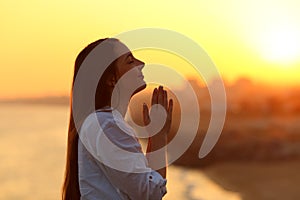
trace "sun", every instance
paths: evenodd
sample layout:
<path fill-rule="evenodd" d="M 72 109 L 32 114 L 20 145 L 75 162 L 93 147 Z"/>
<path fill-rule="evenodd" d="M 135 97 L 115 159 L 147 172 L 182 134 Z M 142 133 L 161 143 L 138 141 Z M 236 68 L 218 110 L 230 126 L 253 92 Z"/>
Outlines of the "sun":
<path fill-rule="evenodd" d="M 262 39 L 261 44 L 261 48 L 263 57 L 269 61 L 279 63 L 285 63 L 285 64 L 289 63 L 294 62 L 300 59 L 300 39 L 299 32 L 291 27 L 287 27 L 281 26 L 283 27 L 278 27 L 271 29 L 270 29 L 264 33 Z"/>

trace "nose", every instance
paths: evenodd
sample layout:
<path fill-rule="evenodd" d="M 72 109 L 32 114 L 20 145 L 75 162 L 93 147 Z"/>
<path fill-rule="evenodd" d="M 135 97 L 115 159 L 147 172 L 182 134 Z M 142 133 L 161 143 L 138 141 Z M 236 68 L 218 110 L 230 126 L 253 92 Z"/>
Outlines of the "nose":
<path fill-rule="evenodd" d="M 138 63 L 138 68 L 141 70 L 144 68 L 145 64 L 143 61 L 137 59 Z"/>

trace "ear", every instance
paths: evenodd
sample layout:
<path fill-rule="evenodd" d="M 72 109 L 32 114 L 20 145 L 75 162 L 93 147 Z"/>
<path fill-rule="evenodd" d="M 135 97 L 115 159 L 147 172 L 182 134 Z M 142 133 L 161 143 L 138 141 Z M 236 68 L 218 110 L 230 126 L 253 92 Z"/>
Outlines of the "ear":
<path fill-rule="evenodd" d="M 113 87 L 116 85 L 117 80 L 115 75 L 114 74 L 110 74 L 107 79 L 105 83 L 106 83 L 108 86 Z"/>

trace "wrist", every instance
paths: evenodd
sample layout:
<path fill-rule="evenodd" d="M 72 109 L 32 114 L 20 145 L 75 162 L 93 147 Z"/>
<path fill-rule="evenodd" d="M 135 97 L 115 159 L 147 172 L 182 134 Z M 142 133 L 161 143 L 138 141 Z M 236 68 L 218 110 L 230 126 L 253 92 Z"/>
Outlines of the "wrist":
<path fill-rule="evenodd" d="M 149 138 L 149 142 L 151 143 L 151 151 L 155 151 L 161 148 L 162 148 L 167 145 L 167 135 L 155 135 Z"/>

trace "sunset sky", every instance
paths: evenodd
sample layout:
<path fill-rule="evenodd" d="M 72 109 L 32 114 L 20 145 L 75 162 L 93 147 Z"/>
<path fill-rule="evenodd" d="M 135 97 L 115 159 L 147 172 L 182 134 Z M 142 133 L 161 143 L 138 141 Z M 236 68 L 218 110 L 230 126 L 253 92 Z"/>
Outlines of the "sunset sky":
<path fill-rule="evenodd" d="M 46 1 L 39 0 L 17 1 L 8 1 L 0 0 L 1 33 L 0 42 L 0 75 L 0 98 L 27 97 L 49 95 L 66 95 L 70 92 L 74 61 L 79 51 L 89 43 L 100 38 L 113 36 L 122 32 L 145 27 L 152 27 L 168 29 L 184 34 L 202 46 L 215 63 L 224 79 L 230 83 L 240 77 L 248 77 L 254 81 L 278 85 L 300 85 L 300 0 L 230 0 L 226 1 L 216 0 L 187 0 L 145 1 L 141 0 L 121 1 L 82 0 Z M 148 52 L 142 53 L 137 52 L 141 59 L 151 63 L 155 56 Z M 194 73 L 187 67 L 184 72 L 188 77 Z M 173 66 L 179 69 L 180 60 Z M 162 76 L 158 72 L 157 76 Z"/>

